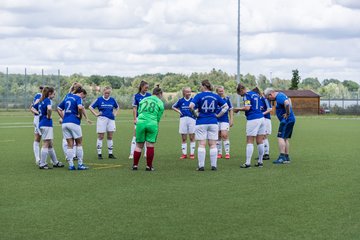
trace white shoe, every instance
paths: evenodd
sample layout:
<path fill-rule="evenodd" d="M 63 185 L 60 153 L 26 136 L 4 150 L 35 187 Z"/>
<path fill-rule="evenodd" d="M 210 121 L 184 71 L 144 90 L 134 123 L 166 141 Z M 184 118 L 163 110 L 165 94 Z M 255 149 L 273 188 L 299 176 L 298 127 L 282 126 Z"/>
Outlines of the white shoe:
<path fill-rule="evenodd" d="M 130 153 L 129 158 L 129 159 L 133 159 L 134 158 L 132 153 L 131 155 Z"/>
<path fill-rule="evenodd" d="M 35 162 L 38 167 L 40 163 L 40 159 L 37 159 Z"/>

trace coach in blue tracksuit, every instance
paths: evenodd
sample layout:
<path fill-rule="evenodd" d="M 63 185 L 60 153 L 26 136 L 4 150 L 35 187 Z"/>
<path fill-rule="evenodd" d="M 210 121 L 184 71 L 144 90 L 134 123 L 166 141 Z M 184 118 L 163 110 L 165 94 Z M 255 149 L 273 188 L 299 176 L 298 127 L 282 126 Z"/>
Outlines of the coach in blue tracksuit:
<path fill-rule="evenodd" d="M 296 119 L 294 114 L 292 108 L 291 100 L 282 92 L 278 92 L 270 88 L 265 90 L 265 97 L 272 101 L 276 100 L 276 114 L 280 122 L 278 134 L 278 140 L 280 152 L 280 155 L 277 160 L 273 161 L 274 164 L 290 163 L 289 150 L 289 139 L 291 138 Z"/>

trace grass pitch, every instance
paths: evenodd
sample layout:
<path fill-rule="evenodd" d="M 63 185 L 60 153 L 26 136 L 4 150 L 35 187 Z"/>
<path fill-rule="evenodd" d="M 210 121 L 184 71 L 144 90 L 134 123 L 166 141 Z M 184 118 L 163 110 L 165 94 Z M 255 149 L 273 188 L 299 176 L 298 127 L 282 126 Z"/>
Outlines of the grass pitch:
<path fill-rule="evenodd" d="M 292 164 L 277 166 L 266 160 L 263 168 L 240 169 L 239 165 L 245 161 L 245 120 L 243 115 L 236 116 L 235 125 L 231 130 L 231 160 L 218 160 L 218 171 L 211 172 L 207 153 L 206 172 L 196 172 L 197 160 L 178 160 L 181 153 L 178 131 L 178 119 L 175 113 L 167 111 L 160 125 L 160 132 L 155 151 L 154 172 L 145 172 L 145 162 L 142 157 L 139 172 L 130 171 L 132 163 L 128 157 L 133 128 L 130 111 L 121 111 L 117 121 L 117 131 L 114 139 L 116 160 L 97 160 L 95 125 L 83 124 L 85 163 L 92 168 L 87 171 L 69 171 L 65 168 L 42 171 L 36 167 L 32 151 L 33 134 L 32 119 L 30 113 L 0 113 L 0 164 L 0 191 L 0 238 L 5 240 L 12 239 L 50 239 L 54 240 L 79 239 L 277 239 L 360 239 L 360 179 L 359 148 L 360 120 L 355 118 L 298 117 L 291 145 Z M 55 147 L 58 158 L 63 161 L 64 157 L 61 148 L 62 133 L 58 123 L 55 127 Z M 275 133 L 279 123 L 274 118 L 273 123 L 273 134 L 270 138 L 272 160 L 278 155 Z M 107 156 L 105 140 L 103 154 Z"/>

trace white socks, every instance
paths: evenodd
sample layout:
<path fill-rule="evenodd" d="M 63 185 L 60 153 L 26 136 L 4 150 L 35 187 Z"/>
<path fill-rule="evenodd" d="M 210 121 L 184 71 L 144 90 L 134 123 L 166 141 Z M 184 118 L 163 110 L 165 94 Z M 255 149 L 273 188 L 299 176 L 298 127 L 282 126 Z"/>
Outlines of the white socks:
<path fill-rule="evenodd" d="M 229 140 L 225 140 L 224 143 L 225 152 L 226 154 L 230 154 L 230 141 Z"/>
<path fill-rule="evenodd" d="M 63 138 L 62 143 L 62 148 L 65 156 L 67 156 L 67 142 L 65 138 Z"/>
<path fill-rule="evenodd" d="M 218 154 L 222 154 L 222 140 L 218 140 L 216 144 L 217 148 Z"/>
<path fill-rule="evenodd" d="M 74 166 L 73 160 L 74 152 L 73 148 L 68 148 L 66 152 L 66 158 L 69 164 L 69 166 Z"/>
<path fill-rule="evenodd" d="M 269 154 L 270 147 L 269 142 L 269 141 L 266 137 L 266 140 L 265 138 L 263 142 L 264 144 L 264 154 Z"/>
<path fill-rule="evenodd" d="M 97 154 L 102 154 L 102 144 L 103 146 L 102 140 L 98 139 L 97 140 Z"/>
<path fill-rule="evenodd" d="M 78 165 L 82 165 L 83 163 L 83 150 L 82 146 L 77 146 L 76 151 L 76 155 L 78 158 Z"/>
<path fill-rule="evenodd" d="M 213 167 L 217 167 L 217 155 L 218 151 L 217 148 L 211 148 L 209 152 L 210 152 L 210 158 L 211 166 Z"/>
<path fill-rule="evenodd" d="M 198 167 L 201 168 L 199 167 L 204 167 L 205 164 L 206 150 L 205 148 L 198 147 Z"/>
<path fill-rule="evenodd" d="M 246 149 L 246 164 L 249 165 L 251 164 L 251 160 L 254 148 L 253 144 L 247 144 Z"/>
<path fill-rule="evenodd" d="M 107 140 L 108 152 L 108 154 L 112 154 L 113 152 L 113 140 Z"/>
<path fill-rule="evenodd" d="M 133 136 L 131 144 L 130 155 L 133 155 L 134 153 L 134 152 L 136 145 L 136 138 L 137 137 Z"/>
<path fill-rule="evenodd" d="M 48 153 L 51 159 L 53 164 L 56 165 L 59 161 L 57 159 L 54 148 L 48 148 Z"/>
<path fill-rule="evenodd" d="M 41 148 L 41 157 L 39 165 L 41 167 L 46 165 L 47 164 L 46 161 L 48 154 L 48 148 Z"/>
<path fill-rule="evenodd" d="M 37 164 L 40 160 L 40 143 L 36 141 L 34 141 L 33 144 L 33 149 L 36 162 Z"/>
<path fill-rule="evenodd" d="M 181 145 L 182 153 L 183 155 L 187 155 L 187 143 L 182 143 Z"/>
<path fill-rule="evenodd" d="M 259 158 L 258 161 L 259 163 L 263 163 L 264 148 L 264 144 L 258 144 L 257 146 L 258 150 L 258 154 Z"/>
<path fill-rule="evenodd" d="M 190 154 L 193 155 L 194 155 L 195 151 L 196 142 L 190 142 Z"/>

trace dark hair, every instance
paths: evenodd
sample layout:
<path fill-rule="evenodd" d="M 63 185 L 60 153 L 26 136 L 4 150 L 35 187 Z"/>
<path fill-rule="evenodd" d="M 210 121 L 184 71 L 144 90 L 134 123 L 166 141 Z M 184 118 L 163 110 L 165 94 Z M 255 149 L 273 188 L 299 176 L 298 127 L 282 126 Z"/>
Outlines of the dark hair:
<path fill-rule="evenodd" d="M 43 91 L 42 90 L 45 88 L 43 86 L 39 86 L 39 90 Z"/>
<path fill-rule="evenodd" d="M 81 88 L 80 93 L 84 93 L 82 94 L 87 95 L 87 91 L 83 88 Z"/>
<path fill-rule="evenodd" d="M 53 93 L 55 91 L 53 87 L 44 87 L 42 91 L 42 95 L 39 101 L 40 102 L 42 102 L 45 98 L 49 97 L 49 95 Z"/>
<path fill-rule="evenodd" d="M 237 87 L 237 92 L 238 94 L 241 90 L 245 90 L 247 88 L 245 86 L 240 83 L 239 83 Z"/>
<path fill-rule="evenodd" d="M 262 94 L 261 90 L 257 87 L 256 87 L 253 89 L 251 90 L 253 91 L 259 95 L 262 96 Z"/>
<path fill-rule="evenodd" d="M 163 93 L 162 89 L 161 89 L 159 84 L 157 85 L 156 86 L 153 90 L 153 93 L 152 94 L 157 96 Z"/>
<path fill-rule="evenodd" d="M 201 84 L 201 85 L 205 87 L 209 90 L 212 91 L 213 89 L 213 88 L 209 80 L 207 79 L 206 79 L 202 81 Z"/>
<path fill-rule="evenodd" d="M 84 89 L 80 86 L 75 86 L 72 93 L 75 94 L 81 93 L 83 90 Z"/>
<path fill-rule="evenodd" d="M 149 84 L 145 81 L 143 79 L 140 83 L 138 90 L 138 93 L 140 93 L 142 89 L 145 85 L 147 85 Z"/>

